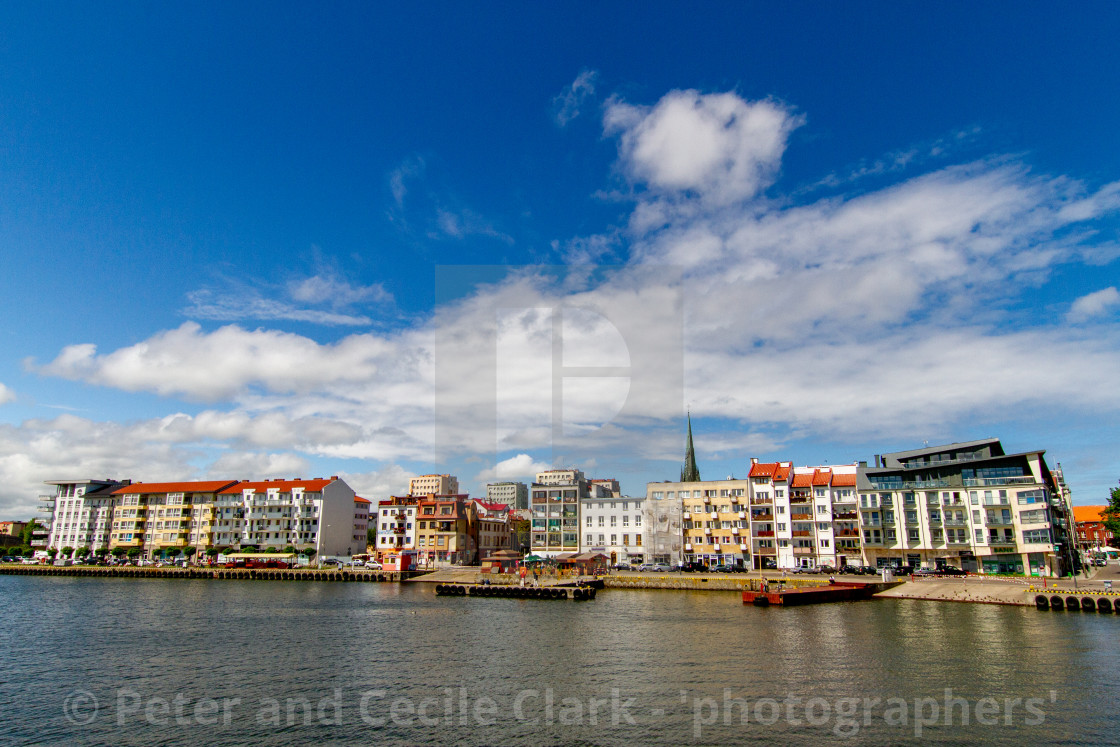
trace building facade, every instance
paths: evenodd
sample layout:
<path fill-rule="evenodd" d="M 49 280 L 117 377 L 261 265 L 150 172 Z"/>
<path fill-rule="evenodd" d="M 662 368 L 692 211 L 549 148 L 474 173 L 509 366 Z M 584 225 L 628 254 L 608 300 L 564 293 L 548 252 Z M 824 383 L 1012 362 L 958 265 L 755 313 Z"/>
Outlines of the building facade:
<path fill-rule="evenodd" d="M 645 561 L 643 506 L 645 499 L 612 495 L 593 495 L 581 500 L 580 520 L 582 541 L 580 545 L 580 553 L 600 553 L 609 557 L 611 565 L 624 564 L 636 565 Z"/>
<path fill-rule="evenodd" d="M 443 495 L 454 495 L 459 494 L 459 482 L 456 476 L 445 474 L 430 474 L 415 477 L 410 480 L 409 487 L 409 495 L 414 496 Z"/>
<path fill-rule="evenodd" d="M 1116 549 L 1114 533 L 1104 525 L 1103 512 L 1109 507 L 1105 506 L 1073 506 L 1078 546 L 1082 553 L 1095 551 L 1108 547 Z"/>
<path fill-rule="evenodd" d="M 466 494 L 451 495 L 432 495 L 418 501 L 417 554 L 418 562 L 427 567 L 434 567 L 450 565 L 469 565 L 478 563 L 478 550 L 474 527 L 476 521 L 475 504 Z"/>
<path fill-rule="evenodd" d="M 416 529 L 419 498 L 412 496 L 394 496 L 379 503 L 375 521 L 377 530 L 376 541 L 376 560 L 383 562 L 390 555 L 417 548 L 417 540 Z"/>
<path fill-rule="evenodd" d="M 1047 466 L 1043 450 L 1006 454 L 999 439 L 985 439 L 876 456 L 874 467 L 860 467 L 858 478 L 859 510 L 865 562 L 878 567 L 905 565 L 932 567 L 951 565 L 975 572 L 1063 575 L 1077 568 L 1073 542 L 1072 507 L 1068 505 L 1069 491 Z"/>
<path fill-rule="evenodd" d="M 490 503 L 498 503 L 506 505 L 514 509 L 528 509 L 528 485 L 520 482 L 500 482 L 487 484 L 486 488 L 487 492 L 486 501 Z"/>
<path fill-rule="evenodd" d="M 116 500 L 112 492 L 128 481 L 87 479 L 75 481 L 71 480 L 45 481 L 54 488 L 53 493 L 40 496 L 40 512 L 45 514 L 41 529 L 33 530 L 31 545 L 36 550 L 89 547 L 91 551 L 109 549 L 112 532 L 113 510 Z"/>
<path fill-rule="evenodd" d="M 149 559 L 166 556 L 176 551 L 180 553 L 190 546 L 200 550 L 211 546 L 215 500 L 221 490 L 237 483 L 229 480 L 156 483 L 132 483 L 115 489 L 110 549 L 139 550 L 140 556 Z"/>
<path fill-rule="evenodd" d="M 539 472 L 532 486 L 530 507 L 532 514 L 531 553 L 544 557 L 553 557 L 559 554 L 578 552 L 580 547 L 580 501 L 588 495 L 588 482 L 582 471 L 575 469 L 562 469 Z"/>

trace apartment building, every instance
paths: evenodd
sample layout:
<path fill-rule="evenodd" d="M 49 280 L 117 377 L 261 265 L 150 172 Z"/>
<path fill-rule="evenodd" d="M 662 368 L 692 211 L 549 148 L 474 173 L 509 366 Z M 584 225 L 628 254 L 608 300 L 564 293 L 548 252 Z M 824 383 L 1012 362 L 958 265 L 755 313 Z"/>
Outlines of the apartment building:
<path fill-rule="evenodd" d="M 875 467 L 860 467 L 858 474 L 859 512 L 865 562 L 880 567 L 903 565 L 936 567 L 949 564 L 973 572 L 1061 575 L 1077 567 L 1073 546 L 1072 509 L 1064 482 L 1047 467 L 1043 450 L 1006 454 L 999 439 L 994 438 L 886 454 L 875 457 Z"/>
<path fill-rule="evenodd" d="M 443 495 L 454 495 L 459 494 L 459 482 L 457 477 L 449 474 L 430 474 L 411 478 L 409 485 L 409 495 L 414 496 Z"/>
<path fill-rule="evenodd" d="M 46 514 L 41 527 L 32 531 L 31 545 L 36 550 L 89 547 L 91 551 L 109 548 L 112 531 L 114 501 L 113 490 L 129 481 L 88 479 L 84 480 L 52 480 L 44 483 L 54 487 L 53 493 L 39 496 L 40 502 L 39 511 Z"/>
<path fill-rule="evenodd" d="M 504 504 L 514 509 L 528 509 L 528 484 L 519 482 L 499 482 L 487 484 L 486 489 L 486 501 L 490 503 L 497 503 Z"/>
<path fill-rule="evenodd" d="M 625 497 L 618 495 L 593 494 L 580 501 L 581 542 L 580 553 L 594 552 L 609 556 L 611 565 L 644 563 L 645 553 L 643 511 L 644 497 Z"/>
<path fill-rule="evenodd" d="M 580 500 L 588 496 L 588 482 L 582 471 L 575 469 L 559 469 L 539 472 L 532 486 L 530 507 L 532 514 L 531 552 L 542 557 L 553 557 L 562 553 L 578 552 L 580 547 Z"/>
<path fill-rule="evenodd" d="M 415 496 L 393 496 L 388 499 L 380 502 L 374 519 L 377 527 L 376 544 L 376 559 L 383 562 L 387 556 L 406 550 L 414 550 L 418 547 L 416 530 L 419 498 Z"/>
<path fill-rule="evenodd" d="M 432 495 L 418 501 L 417 558 L 419 563 L 428 567 L 454 564 L 467 565 L 476 563 L 478 559 L 477 539 L 473 531 L 476 519 L 475 504 L 466 494 L 450 495 Z"/>
<path fill-rule="evenodd" d="M 368 535 L 368 527 L 370 512 L 371 501 L 367 499 L 355 496 L 354 501 L 354 516 L 353 539 L 355 547 L 361 547 L 363 552 L 367 551 Z"/>
<path fill-rule="evenodd" d="M 473 532 L 476 539 L 477 557 L 479 561 L 501 550 L 517 550 L 516 537 L 511 526 L 511 507 L 503 503 L 494 503 L 473 499 L 473 513 L 474 517 Z"/>
<path fill-rule="evenodd" d="M 355 541 L 355 494 L 351 487 L 335 475 L 328 479 L 280 479 L 236 482 L 220 489 L 215 497 L 213 545 L 223 547 L 255 547 L 259 549 L 293 547 L 297 550 L 313 549 L 318 557 L 348 556 L 365 550 L 365 535 Z"/>
<path fill-rule="evenodd" d="M 114 501 L 109 548 L 138 549 L 143 557 L 150 558 L 163 557 L 175 550 L 181 551 L 190 546 L 201 550 L 211 545 L 214 516 L 215 499 L 220 491 L 238 483 L 228 480 L 154 483 L 139 482 L 121 486 L 111 491 Z"/>

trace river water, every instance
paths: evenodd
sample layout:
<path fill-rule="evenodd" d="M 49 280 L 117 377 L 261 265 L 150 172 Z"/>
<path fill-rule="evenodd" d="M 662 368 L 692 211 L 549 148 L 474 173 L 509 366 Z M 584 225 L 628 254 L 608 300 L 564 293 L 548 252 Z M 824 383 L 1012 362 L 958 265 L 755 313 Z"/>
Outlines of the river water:
<path fill-rule="evenodd" d="M 0 688 L 3 743 L 66 745 L 400 745 L 491 744 L 560 745 L 893 744 L 916 741 L 940 744 L 1120 744 L 1120 616 L 1053 612 L 1025 608 L 899 600 L 880 600 L 785 609 L 744 607 L 733 593 L 606 590 L 594 602 L 574 602 L 436 597 L 431 585 L 120 579 L 2 576 L 0 647 L 6 657 Z"/>

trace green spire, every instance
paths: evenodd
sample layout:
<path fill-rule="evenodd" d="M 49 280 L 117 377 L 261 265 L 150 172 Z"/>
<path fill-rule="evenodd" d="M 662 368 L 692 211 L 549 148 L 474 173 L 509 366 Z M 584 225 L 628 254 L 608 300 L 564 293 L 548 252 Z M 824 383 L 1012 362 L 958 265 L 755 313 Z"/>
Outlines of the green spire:
<path fill-rule="evenodd" d="M 680 482 L 697 482 L 701 481 L 700 474 L 696 462 L 691 425 L 690 412 L 688 418 L 688 430 L 686 451 L 684 464 L 681 471 Z"/>

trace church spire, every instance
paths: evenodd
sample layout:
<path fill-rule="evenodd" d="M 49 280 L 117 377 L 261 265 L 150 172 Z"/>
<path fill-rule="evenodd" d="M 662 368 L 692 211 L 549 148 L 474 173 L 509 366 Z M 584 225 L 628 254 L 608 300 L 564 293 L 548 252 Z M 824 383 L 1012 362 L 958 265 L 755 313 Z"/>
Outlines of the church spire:
<path fill-rule="evenodd" d="M 684 464 L 681 471 L 680 482 L 697 482 L 701 481 L 699 471 L 696 462 L 691 425 L 690 412 L 688 418 L 688 430 L 686 451 Z"/>

